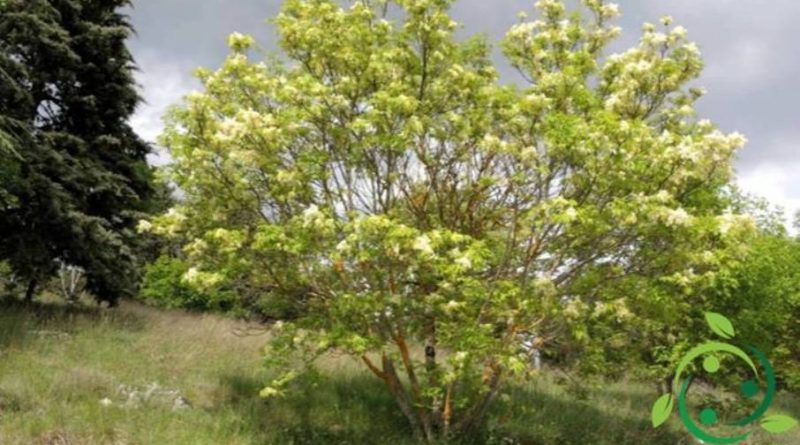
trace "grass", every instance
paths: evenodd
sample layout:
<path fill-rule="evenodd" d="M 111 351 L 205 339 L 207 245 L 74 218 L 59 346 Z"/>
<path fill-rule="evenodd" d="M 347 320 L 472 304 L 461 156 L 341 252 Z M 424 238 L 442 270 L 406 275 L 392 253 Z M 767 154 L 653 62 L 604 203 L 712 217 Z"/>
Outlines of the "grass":
<path fill-rule="evenodd" d="M 271 374 L 261 363 L 261 351 L 268 338 L 264 335 L 235 335 L 247 325 L 216 316 L 157 310 L 129 302 L 114 310 L 77 306 L 41 305 L 34 308 L 11 304 L 0 306 L 0 445 L 152 444 L 156 445 L 369 444 L 411 444 L 408 429 L 379 381 L 344 357 L 329 356 L 321 362 L 319 372 L 303 378 L 293 396 L 267 402 L 256 396 Z M 695 444 L 675 420 L 655 431 L 649 424 L 649 409 L 657 394 L 648 386 L 623 381 L 591 388 L 580 399 L 551 375 L 545 374 L 529 382 L 517 384 L 495 407 L 484 431 L 466 441 L 472 443 L 549 445 L 554 444 L 641 445 Z M 757 435 L 749 444 L 800 444 L 798 431 L 782 436 Z M 782 410 L 800 418 L 800 399 L 781 393 Z M 173 401 L 180 395 L 192 405 L 185 409 L 173 409 Z M 140 396 L 129 403 L 130 392 Z"/>

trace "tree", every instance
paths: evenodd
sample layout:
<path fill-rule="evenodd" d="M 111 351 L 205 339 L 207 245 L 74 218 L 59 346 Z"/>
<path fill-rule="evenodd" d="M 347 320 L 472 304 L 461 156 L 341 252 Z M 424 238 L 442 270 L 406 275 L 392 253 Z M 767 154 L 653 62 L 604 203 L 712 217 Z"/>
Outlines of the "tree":
<path fill-rule="evenodd" d="M 770 357 L 781 384 L 793 390 L 800 387 L 800 349 L 797 342 L 800 331 L 797 320 L 800 315 L 800 269 L 796 266 L 800 260 L 800 241 L 783 234 L 761 232 L 751 240 L 748 255 L 744 261 L 726 272 L 712 294 L 720 308 L 724 308 L 732 317 L 744 338 L 756 345 Z"/>
<path fill-rule="evenodd" d="M 38 283 L 54 274 L 59 263 L 78 266 L 86 270 L 87 286 L 97 298 L 111 302 L 133 291 L 136 280 L 133 227 L 151 194 L 150 179 L 152 175 L 145 158 L 150 149 L 132 130 L 127 122 L 139 101 L 133 77 L 133 60 L 124 43 L 132 31 L 126 17 L 116 11 L 130 2 L 123 0 L 8 0 L 3 3 L 0 19 L 0 71 L 5 79 L 0 84 L 0 114 L 4 122 L 14 122 L 20 136 L 16 139 L 15 180 L 3 184 L 12 200 L 4 199 L 0 227 L 3 234 L 0 256 L 7 258 L 18 275 L 28 280 L 27 299 L 32 298 Z"/>
<path fill-rule="evenodd" d="M 709 288 L 703 292 L 709 301 L 714 301 L 713 309 L 729 315 L 737 328 L 738 336 L 755 345 L 769 357 L 774 366 L 780 384 L 791 389 L 800 388 L 800 350 L 796 341 L 800 332 L 796 321 L 800 315 L 800 270 L 797 266 L 800 261 L 800 240 L 789 235 L 785 227 L 786 220 L 782 209 L 774 207 L 762 198 L 744 195 L 735 197 L 734 204 L 741 212 L 753 215 L 759 229 L 747 237 L 745 254 L 741 260 L 727 264 L 717 275 Z"/>
<path fill-rule="evenodd" d="M 185 237 L 190 267 L 183 280 L 201 288 L 226 288 L 297 304 L 301 317 L 280 327 L 270 357 L 281 361 L 289 350 L 305 353 L 308 360 L 330 349 L 346 351 L 384 382 L 418 437 L 430 441 L 477 427 L 508 378 L 524 370 L 527 361 L 516 334 L 533 331 L 546 340 L 580 324 L 573 322 L 593 313 L 625 319 L 637 314 L 664 325 L 662 312 L 672 304 L 668 291 L 690 289 L 712 276 L 717 264 L 733 254 L 728 247 L 747 226 L 745 218 L 728 213 L 724 189 L 731 176 L 731 158 L 745 140 L 740 134 L 725 135 L 707 121 L 696 119 L 693 105 L 703 91 L 686 87 L 702 70 L 700 54 L 682 27 L 646 25 L 640 44 L 624 53 L 603 57 L 603 49 L 620 31 L 610 23 L 617 6 L 593 0 L 583 2 L 589 18 L 566 12 L 562 1 L 539 0 L 540 20 L 514 25 L 503 42 L 503 51 L 528 82 L 523 86 L 500 86 L 489 56 L 489 47 L 482 39 L 456 40 L 447 0 L 356 1 L 346 9 L 333 0 L 286 0 L 277 21 L 281 47 L 291 64 L 250 62 L 251 37 L 235 34 L 228 39 L 233 52 L 218 72 L 199 71 L 205 91 L 187 96 L 185 107 L 174 110 L 162 142 L 174 157 L 169 174 L 185 194 L 184 202 L 142 229 Z M 263 390 L 263 396 L 281 395 L 295 373 L 291 371 Z"/>

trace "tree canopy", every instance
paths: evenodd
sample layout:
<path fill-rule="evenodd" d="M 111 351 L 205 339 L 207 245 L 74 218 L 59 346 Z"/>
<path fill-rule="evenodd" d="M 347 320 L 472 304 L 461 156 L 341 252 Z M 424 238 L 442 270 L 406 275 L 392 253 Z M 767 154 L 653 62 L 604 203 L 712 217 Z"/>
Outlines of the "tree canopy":
<path fill-rule="evenodd" d="M 87 271 L 88 287 L 99 299 L 111 301 L 132 293 L 136 282 L 132 241 L 135 233 L 132 229 L 151 192 L 151 172 L 145 161 L 150 147 L 136 136 L 127 122 L 140 100 L 135 88 L 133 60 L 124 43 L 132 31 L 127 19 L 118 9 L 130 3 L 126 0 L 9 0 L 0 4 L 0 75 L 0 140 L 3 158 L 0 218 L 0 257 L 7 259 L 19 277 L 28 280 L 28 299 L 32 296 L 37 283 L 53 273 L 56 260 L 82 267 Z"/>
<path fill-rule="evenodd" d="M 612 24 L 619 8 L 599 0 L 584 0 L 581 12 L 569 13 L 561 0 L 538 0 L 536 21 L 524 18 L 506 34 L 501 50 L 526 81 L 518 85 L 502 85 L 490 57 L 490 46 L 481 38 L 457 39 L 447 0 L 354 1 L 346 7 L 333 0 L 287 0 L 275 21 L 285 62 L 252 60 L 254 40 L 238 33 L 228 38 L 232 53 L 218 71 L 198 71 L 204 90 L 187 96 L 185 106 L 173 110 L 163 141 L 174 159 L 168 174 L 186 195 L 183 203 L 158 219 L 142 222 L 140 229 L 187 239 L 184 250 L 191 265 L 183 280 L 200 288 L 233 290 L 256 306 L 279 299 L 298 308 L 299 318 L 282 325 L 269 357 L 284 360 L 289 349 L 313 356 L 331 349 L 349 352 L 384 382 L 417 435 L 428 440 L 468 430 L 480 422 L 507 378 L 526 369 L 518 336 L 527 333 L 558 346 L 566 337 L 599 351 L 613 341 L 661 345 L 676 329 L 669 320 L 688 311 L 693 290 L 712 278 L 720 265 L 739 255 L 735 241 L 752 226 L 751 220 L 732 212 L 726 188 L 732 176 L 732 159 L 745 137 L 721 132 L 710 121 L 698 119 L 694 106 L 704 90 L 689 86 L 703 68 L 698 47 L 687 39 L 686 29 L 665 18 L 660 26 L 645 24 L 639 43 L 623 53 L 607 55 L 604 51 L 621 30 Z M 294 374 L 290 372 L 263 390 L 265 396 L 280 395 Z M 603 330 L 591 332 L 598 319 L 633 338 L 607 338 Z"/>

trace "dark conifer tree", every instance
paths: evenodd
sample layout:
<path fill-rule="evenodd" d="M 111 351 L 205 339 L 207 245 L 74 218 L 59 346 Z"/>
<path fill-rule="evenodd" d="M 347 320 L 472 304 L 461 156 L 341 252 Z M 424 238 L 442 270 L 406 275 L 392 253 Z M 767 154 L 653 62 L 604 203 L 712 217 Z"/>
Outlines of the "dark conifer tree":
<path fill-rule="evenodd" d="M 133 31 L 121 8 L 129 4 L 126 0 L 0 0 L 0 71 L 0 115 L 5 123 L 4 138 L 15 149 L 2 152 L 3 162 L 14 167 L 0 171 L 7 197 L 2 199 L 0 255 L 7 259 L 16 273 L 28 281 L 27 299 L 32 297 L 38 283 L 54 272 L 56 259 L 86 269 L 88 289 L 99 299 L 111 302 L 134 291 L 137 276 L 134 253 L 135 234 L 133 227 L 151 194 L 151 170 L 145 162 L 149 147 L 133 131 L 127 122 L 140 100 L 135 88 L 133 59 L 126 46 L 126 41 Z"/>

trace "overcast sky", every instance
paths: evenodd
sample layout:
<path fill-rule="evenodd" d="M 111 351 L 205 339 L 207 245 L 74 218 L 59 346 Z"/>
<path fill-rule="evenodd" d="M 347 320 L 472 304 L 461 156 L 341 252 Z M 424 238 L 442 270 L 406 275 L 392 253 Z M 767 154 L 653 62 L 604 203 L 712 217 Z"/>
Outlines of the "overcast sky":
<path fill-rule="evenodd" d="M 710 119 L 727 131 L 740 131 L 748 137 L 750 143 L 740 153 L 737 165 L 739 184 L 747 191 L 760 195 L 785 208 L 788 216 L 800 209 L 800 158 L 796 144 L 800 139 L 800 89 L 796 86 L 800 73 L 800 0 L 620 0 L 623 35 L 614 48 L 621 50 L 637 41 L 642 22 L 656 22 L 663 15 L 673 15 L 676 23 L 689 28 L 689 37 L 699 44 L 706 62 L 706 70 L 700 82 L 710 93 L 698 103 L 701 117 Z M 277 15 L 281 0 L 134 0 L 134 8 L 130 13 L 138 35 L 131 40 L 130 47 L 141 69 L 138 79 L 147 103 L 140 107 L 132 123 L 141 136 L 151 141 L 161 132 L 161 116 L 169 105 L 180 102 L 182 95 L 199 87 L 190 74 L 197 67 L 217 68 L 227 53 L 225 38 L 233 31 L 251 34 L 266 48 L 275 49 L 275 32 L 266 20 Z M 452 13 L 462 25 L 461 35 L 484 33 L 496 44 L 521 11 L 532 13 L 534 0 L 459 0 Z M 506 65 L 500 65 L 506 81 L 515 78 Z"/>

